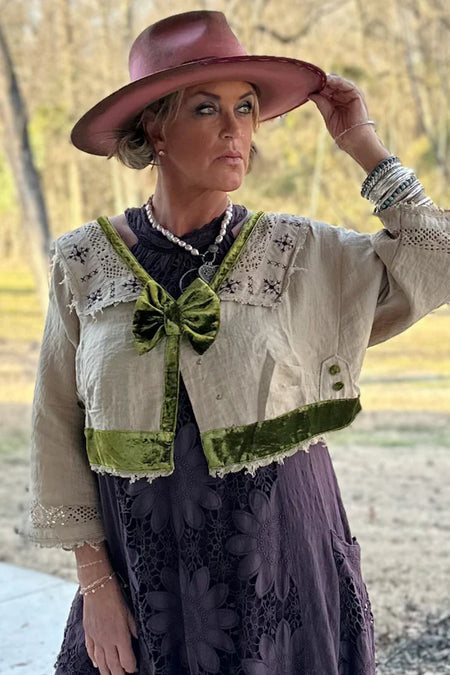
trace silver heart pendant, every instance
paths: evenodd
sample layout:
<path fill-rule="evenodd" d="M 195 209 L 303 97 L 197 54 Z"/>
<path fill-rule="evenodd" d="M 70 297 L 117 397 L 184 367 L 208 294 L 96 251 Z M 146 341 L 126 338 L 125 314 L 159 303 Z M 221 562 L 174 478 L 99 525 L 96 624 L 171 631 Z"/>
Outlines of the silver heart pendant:
<path fill-rule="evenodd" d="M 209 262 L 205 262 L 199 267 L 198 271 L 199 277 L 207 283 L 210 284 L 214 277 L 216 272 L 220 265 L 213 265 Z"/>

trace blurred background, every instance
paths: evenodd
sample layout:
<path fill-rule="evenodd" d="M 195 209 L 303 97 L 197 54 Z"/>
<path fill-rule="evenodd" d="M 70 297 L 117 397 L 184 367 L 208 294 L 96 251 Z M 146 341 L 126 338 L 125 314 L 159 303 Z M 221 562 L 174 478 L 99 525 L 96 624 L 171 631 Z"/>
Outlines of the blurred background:
<path fill-rule="evenodd" d="M 450 19 L 448 0 L 378 0 L 375 4 L 357 0 L 147 0 L 0 0 L 0 389 L 2 494 L 0 559 L 50 571 L 70 579 L 74 573 L 70 553 L 32 550 L 13 533 L 26 500 L 30 406 L 47 296 L 47 252 L 51 239 L 103 214 L 113 215 L 145 201 L 154 188 L 155 172 L 129 170 L 115 161 L 80 153 L 69 142 L 70 129 L 81 114 L 101 98 L 128 82 L 127 61 L 130 43 L 145 26 L 169 14 L 196 9 L 221 9 L 249 53 L 297 57 L 353 80 L 366 94 L 370 115 L 387 147 L 415 171 L 436 205 L 450 206 L 450 115 L 449 111 Z M 450 606 L 448 583 L 450 576 L 449 498 L 450 468 L 450 312 L 447 306 L 434 312 L 401 336 L 368 351 L 361 382 L 363 413 L 354 427 L 329 441 L 350 520 L 363 547 L 363 567 L 375 610 L 379 651 L 387 672 L 394 672 L 404 640 L 410 652 L 426 648 L 416 638 L 432 629 L 446 633 Z M 294 213 L 364 232 L 375 232 L 381 225 L 359 193 L 364 174 L 356 163 L 335 147 L 313 102 L 293 112 L 261 126 L 255 138 L 260 153 L 252 172 L 232 199 L 251 208 Z M 441 654 L 438 639 L 429 653 Z"/>

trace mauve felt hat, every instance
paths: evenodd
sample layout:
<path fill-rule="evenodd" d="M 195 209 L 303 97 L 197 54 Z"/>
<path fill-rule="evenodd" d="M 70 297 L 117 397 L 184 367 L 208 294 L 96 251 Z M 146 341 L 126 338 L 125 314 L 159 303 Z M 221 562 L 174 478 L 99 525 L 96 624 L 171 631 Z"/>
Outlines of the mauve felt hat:
<path fill-rule="evenodd" d="M 113 149 L 117 133 L 128 128 L 132 120 L 149 104 L 178 89 L 206 82 L 224 80 L 246 81 L 254 85 L 259 95 L 260 120 L 264 121 L 285 113 L 305 103 L 309 95 L 322 89 L 326 81 L 326 74 L 315 65 L 295 59 L 282 57 L 248 55 L 231 30 L 224 15 L 216 11 L 193 11 L 168 17 L 146 28 L 137 38 L 130 49 L 129 62 L 131 82 L 102 100 L 81 117 L 72 130 L 71 138 L 74 145 L 85 152 L 97 155 L 108 155 Z"/>

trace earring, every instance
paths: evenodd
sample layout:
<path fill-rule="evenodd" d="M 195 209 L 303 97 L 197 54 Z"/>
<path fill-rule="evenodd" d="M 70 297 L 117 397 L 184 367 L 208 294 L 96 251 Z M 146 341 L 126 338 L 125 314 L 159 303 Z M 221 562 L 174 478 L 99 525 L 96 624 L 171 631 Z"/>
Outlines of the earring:
<path fill-rule="evenodd" d="M 161 157 L 165 156 L 165 154 L 166 154 L 164 150 L 162 150 L 162 149 L 158 151 L 158 156 Z"/>

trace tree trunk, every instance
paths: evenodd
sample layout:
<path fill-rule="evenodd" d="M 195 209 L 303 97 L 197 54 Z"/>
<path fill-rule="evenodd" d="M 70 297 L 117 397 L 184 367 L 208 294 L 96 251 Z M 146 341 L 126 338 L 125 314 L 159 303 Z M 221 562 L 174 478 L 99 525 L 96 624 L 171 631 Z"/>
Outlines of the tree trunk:
<path fill-rule="evenodd" d="M 24 234 L 24 238 L 27 243 L 26 250 L 28 251 L 42 310 L 46 309 L 48 297 L 48 254 L 51 240 L 47 213 L 39 175 L 35 166 L 28 136 L 28 122 L 24 102 L 19 87 L 8 46 L 0 24 L 0 111 L 3 119 L 5 146 L 5 152 L 11 167 L 21 208 Z"/>

